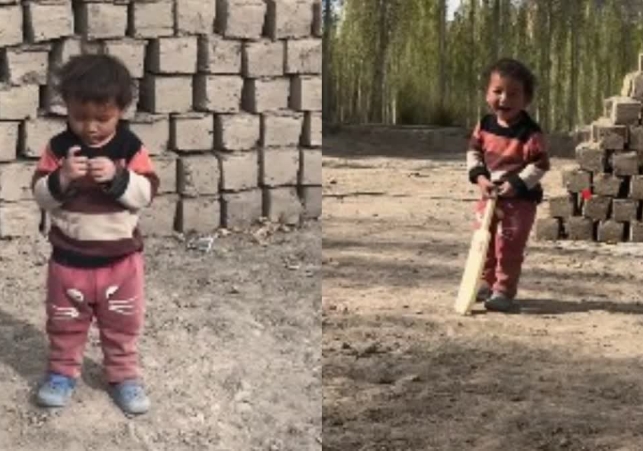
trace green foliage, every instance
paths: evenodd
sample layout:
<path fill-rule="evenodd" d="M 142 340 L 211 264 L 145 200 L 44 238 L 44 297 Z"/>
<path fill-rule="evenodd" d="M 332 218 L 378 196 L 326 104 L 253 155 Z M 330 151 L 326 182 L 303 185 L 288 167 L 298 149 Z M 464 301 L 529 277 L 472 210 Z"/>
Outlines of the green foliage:
<path fill-rule="evenodd" d="M 643 18 L 637 2 L 582 0 L 463 0 L 452 21 L 446 22 L 446 0 L 344 0 L 341 13 L 326 31 L 325 75 L 324 79 L 325 117 L 332 122 L 395 122 L 407 124 L 472 125 L 485 108 L 481 87 L 484 68 L 499 56 L 512 56 L 528 64 L 538 77 L 538 89 L 531 109 L 545 128 L 551 130 L 568 130 L 591 121 L 601 115 L 603 98 L 620 93 L 624 75 L 638 68 L 637 54 L 643 47 Z"/>

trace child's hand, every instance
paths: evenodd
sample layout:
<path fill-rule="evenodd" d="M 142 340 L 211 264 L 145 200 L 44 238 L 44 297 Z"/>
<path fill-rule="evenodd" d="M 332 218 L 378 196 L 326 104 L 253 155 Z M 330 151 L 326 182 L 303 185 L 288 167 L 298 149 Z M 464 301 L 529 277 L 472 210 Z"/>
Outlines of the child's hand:
<path fill-rule="evenodd" d="M 116 171 L 116 167 L 114 163 L 111 159 L 104 157 L 97 157 L 89 160 L 89 172 L 92 177 L 96 182 L 101 183 L 110 182 L 114 178 Z"/>
<path fill-rule="evenodd" d="M 82 149 L 78 146 L 74 146 L 68 150 L 67 156 L 63 161 L 59 175 L 60 179 L 60 185 L 62 190 L 65 191 L 71 182 L 85 176 L 88 171 L 88 158 L 85 156 L 80 156 L 76 154 Z"/>
<path fill-rule="evenodd" d="M 506 181 L 499 187 L 498 194 L 501 197 L 514 197 L 516 193 L 512 185 L 507 181 Z"/>
<path fill-rule="evenodd" d="M 477 180 L 477 184 L 480 190 L 481 194 L 483 198 L 491 198 L 497 196 L 497 189 L 496 185 L 491 182 L 486 176 L 480 175 Z"/>

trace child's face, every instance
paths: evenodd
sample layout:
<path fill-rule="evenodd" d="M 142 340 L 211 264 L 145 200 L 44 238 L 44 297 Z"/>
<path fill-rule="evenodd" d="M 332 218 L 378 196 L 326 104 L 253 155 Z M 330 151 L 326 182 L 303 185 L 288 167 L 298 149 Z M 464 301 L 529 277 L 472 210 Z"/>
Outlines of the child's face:
<path fill-rule="evenodd" d="M 511 77 L 505 77 L 497 73 L 491 73 L 486 95 L 486 101 L 493 112 L 502 122 L 509 123 L 514 120 L 529 103 L 525 94 L 523 83 Z"/>
<path fill-rule="evenodd" d="M 83 102 L 71 100 L 67 104 L 69 124 L 73 132 L 87 145 L 91 147 L 98 147 L 110 139 L 115 134 L 119 121 L 122 116 L 122 110 L 112 101 L 102 104 L 91 102 Z"/>

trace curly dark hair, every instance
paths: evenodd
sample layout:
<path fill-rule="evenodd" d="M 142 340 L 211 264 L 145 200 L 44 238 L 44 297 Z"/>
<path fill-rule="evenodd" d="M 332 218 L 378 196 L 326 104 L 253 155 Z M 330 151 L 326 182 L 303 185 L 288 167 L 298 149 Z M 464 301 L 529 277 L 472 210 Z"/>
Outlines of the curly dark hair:
<path fill-rule="evenodd" d="M 496 73 L 504 77 L 508 77 L 522 83 L 525 95 L 529 103 L 533 99 L 537 83 L 536 78 L 527 66 L 517 60 L 510 58 L 503 58 L 490 65 L 486 70 L 484 79 L 486 84 L 488 85 L 492 74 Z"/>
<path fill-rule="evenodd" d="M 68 102 L 74 100 L 82 103 L 91 102 L 102 104 L 114 101 L 119 108 L 124 110 L 133 102 L 133 82 L 131 74 L 122 61 L 113 56 L 105 54 L 86 54 L 73 57 L 59 69 L 59 81 L 57 87 L 64 101 Z"/>

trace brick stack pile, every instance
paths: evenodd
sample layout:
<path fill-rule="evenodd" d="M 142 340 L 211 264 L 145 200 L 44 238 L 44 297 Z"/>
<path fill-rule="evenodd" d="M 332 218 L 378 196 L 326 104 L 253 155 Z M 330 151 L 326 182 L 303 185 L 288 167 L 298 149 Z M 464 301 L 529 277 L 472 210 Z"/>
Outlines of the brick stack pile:
<path fill-rule="evenodd" d="M 142 219 L 145 234 L 169 234 L 174 230 L 207 233 L 219 227 L 244 228 L 263 216 L 290 224 L 321 215 L 321 7 L 318 0 L 36 0 L 30 1 L 0 0 L 0 205 L 0 237 L 30 235 L 36 231 L 40 217 L 29 187 L 34 165 L 49 138 L 65 128 L 65 107 L 53 89 L 56 69 L 76 53 L 103 52 L 114 55 L 126 63 L 136 80 L 137 100 L 127 114 L 129 124 L 151 152 L 161 177 L 161 194 Z"/>
<path fill-rule="evenodd" d="M 576 147 L 576 165 L 563 171 L 562 181 L 567 193 L 561 196 L 554 196 L 549 199 L 549 217 L 539 219 L 536 228 L 536 233 L 539 238 L 547 240 L 565 239 L 614 243 L 626 241 L 643 243 L 643 125 L 641 121 L 643 94 L 643 54 L 638 72 L 627 74 L 621 94 L 604 100 L 605 111 L 603 116 L 592 123 L 590 136 Z"/>

